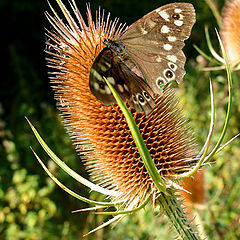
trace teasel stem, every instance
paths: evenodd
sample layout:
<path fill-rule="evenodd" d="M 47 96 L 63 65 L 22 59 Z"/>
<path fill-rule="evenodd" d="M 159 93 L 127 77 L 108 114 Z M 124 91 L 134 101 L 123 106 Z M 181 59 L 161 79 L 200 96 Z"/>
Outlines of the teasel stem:
<path fill-rule="evenodd" d="M 219 35 L 217 31 L 216 32 L 221 49 L 224 59 L 225 66 L 227 75 L 228 87 L 228 101 L 227 112 L 223 129 L 221 134 L 216 145 L 209 155 L 204 159 L 204 163 L 205 163 L 209 162 L 220 147 L 227 130 L 230 118 L 232 105 L 232 78 L 229 61 L 228 60 L 223 44 Z"/>
<path fill-rule="evenodd" d="M 193 221 L 196 226 L 200 236 L 200 239 L 204 240 L 208 239 L 206 233 L 204 229 L 204 225 L 198 210 L 195 208 L 194 210 L 193 208 L 194 219 Z"/>
<path fill-rule="evenodd" d="M 211 0 L 206 0 L 206 2 L 211 10 L 217 22 L 218 26 L 222 25 L 221 24 L 221 17 L 216 5 L 216 3 L 215 3 Z"/>
<path fill-rule="evenodd" d="M 188 239 L 195 240 L 200 239 L 200 238 L 195 227 L 193 227 L 189 220 L 187 218 L 181 206 L 180 202 L 177 198 L 175 192 L 174 194 L 174 190 L 170 188 L 170 189 L 167 190 L 168 195 L 167 195 L 163 193 L 161 195 L 157 200 L 157 201 L 164 211 L 166 216 L 169 218 L 176 230 L 182 238 L 182 239 L 190 240 Z"/>

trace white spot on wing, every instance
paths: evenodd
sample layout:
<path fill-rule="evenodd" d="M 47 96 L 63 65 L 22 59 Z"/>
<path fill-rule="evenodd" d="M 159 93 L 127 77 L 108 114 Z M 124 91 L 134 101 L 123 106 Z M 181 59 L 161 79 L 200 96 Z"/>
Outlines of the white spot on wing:
<path fill-rule="evenodd" d="M 122 93 L 124 92 L 124 89 L 122 85 L 118 84 L 117 86 L 119 91 Z"/>
<path fill-rule="evenodd" d="M 169 36 L 168 39 L 168 41 L 173 42 L 175 42 L 177 38 L 174 36 Z"/>
<path fill-rule="evenodd" d="M 102 77 L 95 69 L 91 68 L 91 71 L 93 75 L 97 80 L 102 81 L 103 81 L 103 78 Z"/>
<path fill-rule="evenodd" d="M 163 59 L 159 56 L 157 56 L 156 59 L 157 62 L 161 62 L 162 60 Z"/>
<path fill-rule="evenodd" d="M 93 86 L 95 90 L 99 91 L 97 90 L 99 90 L 99 86 L 97 82 L 94 82 Z"/>
<path fill-rule="evenodd" d="M 163 25 L 161 29 L 161 33 L 168 33 L 169 31 L 169 27 L 165 25 Z"/>
<path fill-rule="evenodd" d="M 109 69 L 111 66 L 111 64 L 106 61 L 105 60 L 105 64 Z"/>
<path fill-rule="evenodd" d="M 107 80 L 113 85 L 115 85 L 115 81 L 113 77 L 108 77 Z"/>
<path fill-rule="evenodd" d="M 182 10 L 177 8 L 177 9 L 174 10 L 175 13 L 181 13 L 182 11 Z"/>
<path fill-rule="evenodd" d="M 143 28 L 141 28 L 141 33 L 144 35 L 148 33 L 148 31 L 147 31 Z"/>
<path fill-rule="evenodd" d="M 173 55 L 168 55 L 167 58 L 169 61 L 176 63 L 177 59 L 177 57 Z"/>
<path fill-rule="evenodd" d="M 169 21 L 169 14 L 165 11 L 164 10 L 160 11 L 159 10 L 158 8 L 156 11 L 161 17 L 167 21 Z"/>
<path fill-rule="evenodd" d="M 105 94 L 106 93 L 105 89 L 99 88 L 99 90 L 101 94 Z"/>
<path fill-rule="evenodd" d="M 152 29 L 158 24 L 150 19 L 147 19 L 146 22 L 146 26 L 147 24 L 149 29 Z"/>
<path fill-rule="evenodd" d="M 183 25 L 183 21 L 179 20 L 175 20 L 174 23 L 176 26 L 182 26 Z"/>
<path fill-rule="evenodd" d="M 122 85 L 124 86 L 125 90 L 129 92 L 129 89 L 127 85 L 126 84 Z"/>
<path fill-rule="evenodd" d="M 166 51 L 170 51 L 172 49 L 172 45 L 168 44 L 164 44 L 164 46 L 163 46 Z"/>
<path fill-rule="evenodd" d="M 106 72 L 107 71 L 107 67 L 105 65 L 101 64 L 99 64 L 100 68 L 102 72 Z"/>
<path fill-rule="evenodd" d="M 111 92 L 108 86 L 105 87 L 106 94 L 111 95 Z"/>

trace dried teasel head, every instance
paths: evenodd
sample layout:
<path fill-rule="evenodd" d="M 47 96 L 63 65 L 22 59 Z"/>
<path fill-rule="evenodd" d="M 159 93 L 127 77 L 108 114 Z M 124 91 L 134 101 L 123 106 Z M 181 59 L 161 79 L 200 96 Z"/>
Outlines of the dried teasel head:
<path fill-rule="evenodd" d="M 239 63 L 240 61 L 240 30 L 239 32 L 240 26 L 240 19 L 239 15 L 240 11 L 240 0 L 230 0 L 228 1 L 227 1 L 222 13 L 222 23 L 221 34 L 224 46 L 225 47 L 227 56 L 231 65 L 233 66 Z"/>
<path fill-rule="evenodd" d="M 72 137 L 78 151 L 84 159 L 88 170 L 96 182 L 108 189 L 115 189 L 118 193 L 118 199 L 131 203 L 138 198 L 138 204 L 150 194 L 157 196 L 157 192 L 139 154 L 123 114 L 117 105 L 105 106 L 93 96 L 89 89 L 89 72 L 94 59 L 103 48 L 103 38 L 115 39 L 125 29 L 117 24 L 118 20 L 111 21 L 108 14 L 105 21 L 104 11 L 99 10 L 96 14 L 95 23 L 89 7 L 87 7 L 87 23 L 85 23 L 73 0 L 71 4 L 75 17 L 71 16 L 61 1 L 58 1 L 68 23 L 64 23 L 53 10 L 54 16 L 46 15 L 55 30 L 46 32 L 49 39 L 47 43 L 48 66 L 54 69 L 50 74 L 57 101 L 69 133 Z M 194 139 L 188 124 L 183 115 L 173 91 L 168 89 L 161 97 L 157 97 L 156 105 L 147 116 L 143 113 L 137 113 L 131 108 L 131 112 L 138 126 L 149 151 L 160 174 L 167 184 L 174 180 L 176 176 L 192 169 L 196 162 Z"/>
<path fill-rule="evenodd" d="M 185 191 L 181 190 L 181 196 L 183 200 L 183 202 L 186 208 L 186 212 L 191 215 L 192 211 L 191 212 L 191 208 L 200 209 L 204 208 L 204 205 L 206 201 L 205 190 L 206 192 L 205 178 L 204 169 L 200 169 L 202 170 L 196 172 L 192 177 L 185 178 L 182 184 L 181 185 Z"/>

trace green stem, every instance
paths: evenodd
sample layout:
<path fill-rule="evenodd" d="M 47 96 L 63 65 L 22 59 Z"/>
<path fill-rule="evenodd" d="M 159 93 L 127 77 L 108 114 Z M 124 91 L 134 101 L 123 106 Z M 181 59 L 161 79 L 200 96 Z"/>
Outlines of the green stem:
<path fill-rule="evenodd" d="M 204 163 L 206 163 L 210 161 L 213 157 L 220 147 L 226 133 L 228 128 L 228 126 L 230 119 L 232 104 L 232 77 L 230 67 L 226 54 L 223 44 L 218 33 L 219 32 L 216 32 L 220 45 L 224 59 L 227 76 L 228 86 L 228 94 L 229 92 L 228 99 L 228 103 L 227 112 L 223 129 L 221 134 L 216 145 L 209 155 L 204 159 Z"/>
<path fill-rule="evenodd" d="M 182 239 L 187 240 L 200 240 L 196 228 L 191 225 L 189 220 L 187 219 L 186 215 L 183 211 L 180 202 L 177 198 L 172 189 L 167 189 L 168 195 L 161 193 L 161 195 L 157 200 L 164 212 L 171 221 L 176 230 L 182 238 Z"/>
<path fill-rule="evenodd" d="M 221 26 L 221 17 L 216 5 L 216 3 L 215 3 L 211 0 L 206 0 L 206 2 L 211 10 L 212 10 L 212 12 L 216 20 L 219 27 Z"/>

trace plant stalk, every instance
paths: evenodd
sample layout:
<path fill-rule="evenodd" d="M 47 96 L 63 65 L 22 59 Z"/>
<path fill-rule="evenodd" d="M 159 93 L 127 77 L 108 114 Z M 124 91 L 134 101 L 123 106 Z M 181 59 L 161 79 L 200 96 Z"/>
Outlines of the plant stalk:
<path fill-rule="evenodd" d="M 187 218 L 182 208 L 181 203 L 177 198 L 175 193 L 174 195 L 174 193 L 173 189 L 167 189 L 168 195 L 161 193 L 161 195 L 157 200 L 167 217 L 169 218 L 179 235 L 185 240 L 200 240 L 197 230 L 194 226 L 192 226 L 190 222 Z"/>

